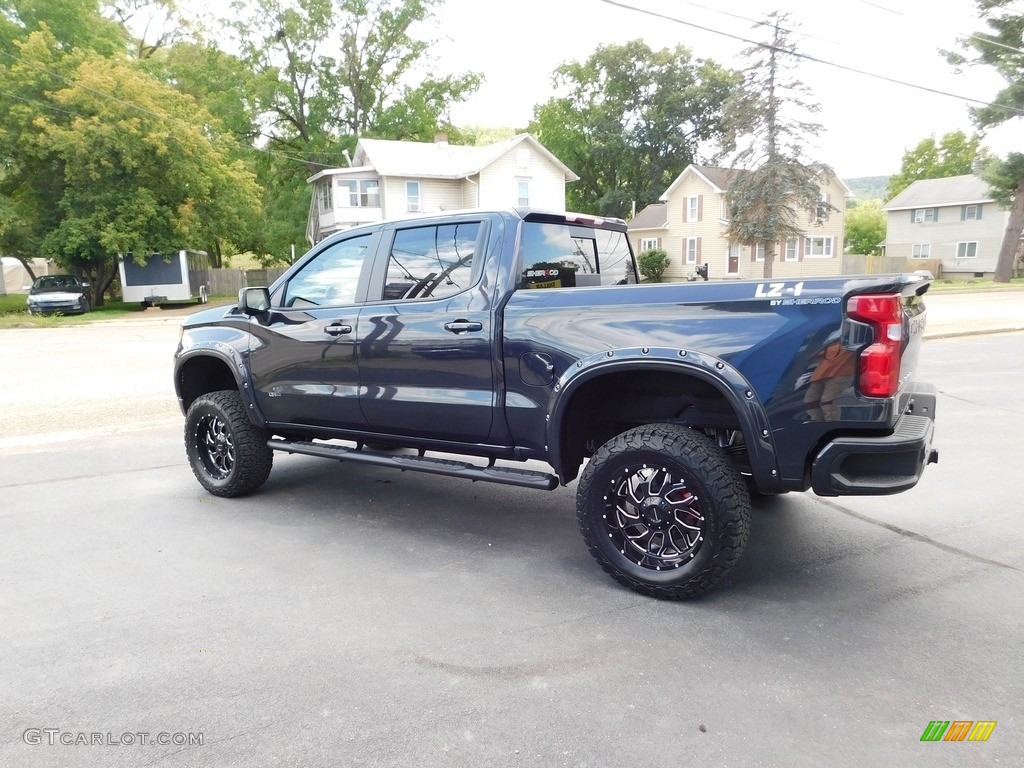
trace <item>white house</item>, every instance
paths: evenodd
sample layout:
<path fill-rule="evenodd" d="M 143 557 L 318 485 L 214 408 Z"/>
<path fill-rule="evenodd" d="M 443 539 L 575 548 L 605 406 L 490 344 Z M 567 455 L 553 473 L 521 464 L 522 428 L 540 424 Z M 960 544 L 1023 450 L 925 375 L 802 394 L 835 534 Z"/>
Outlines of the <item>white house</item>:
<path fill-rule="evenodd" d="M 887 214 L 885 256 L 941 263 L 942 276 L 985 277 L 993 274 L 1010 213 L 997 205 L 989 191 L 989 185 L 979 176 L 971 174 L 952 177 L 915 181 L 882 208 Z"/>
<path fill-rule="evenodd" d="M 446 211 L 487 207 L 527 206 L 560 211 L 565 210 L 565 185 L 580 178 L 529 134 L 520 134 L 506 141 L 484 146 L 450 145 L 443 134 L 433 143 L 364 139 L 358 141 L 349 166 L 322 170 L 307 179 L 314 187 L 307 228 L 307 238 L 313 244 L 334 233 L 357 225 L 414 214 L 434 214 Z"/>

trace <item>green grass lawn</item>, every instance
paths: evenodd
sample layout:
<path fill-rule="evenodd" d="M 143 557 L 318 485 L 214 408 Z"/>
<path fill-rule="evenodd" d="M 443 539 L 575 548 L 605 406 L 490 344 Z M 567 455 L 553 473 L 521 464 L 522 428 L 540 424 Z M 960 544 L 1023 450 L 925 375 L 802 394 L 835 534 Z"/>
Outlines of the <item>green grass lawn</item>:
<path fill-rule="evenodd" d="M 981 291 L 1019 289 L 1024 288 L 1024 277 L 1011 279 L 1010 283 L 996 283 L 991 280 L 975 279 L 949 279 L 939 278 L 934 280 L 929 290 L 933 292 L 938 291 Z"/>
<path fill-rule="evenodd" d="M 30 315 L 27 311 L 26 295 L 22 294 L 0 296 L 0 329 L 9 328 L 53 327 L 81 324 L 113 319 L 128 315 L 138 315 L 144 311 L 139 303 L 127 303 L 119 301 L 106 301 L 103 306 L 95 308 L 85 315 L 71 315 L 67 316 L 53 315 L 44 317 Z M 223 303 L 233 297 L 210 297 L 211 304 Z M 196 305 L 195 309 L 198 311 L 204 307 Z"/>

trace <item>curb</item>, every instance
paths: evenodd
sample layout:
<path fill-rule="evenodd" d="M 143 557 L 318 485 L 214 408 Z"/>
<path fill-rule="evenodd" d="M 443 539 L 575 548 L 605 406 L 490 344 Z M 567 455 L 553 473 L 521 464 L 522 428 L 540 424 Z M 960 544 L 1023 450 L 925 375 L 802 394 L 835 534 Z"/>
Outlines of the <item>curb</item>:
<path fill-rule="evenodd" d="M 954 331 L 940 331 L 933 333 L 925 332 L 924 339 L 926 341 L 930 340 L 955 338 L 969 336 L 1011 333 L 1020 332 L 1024 331 L 1024 326 L 1011 326 L 1007 327 L 1000 327 L 960 330 Z"/>

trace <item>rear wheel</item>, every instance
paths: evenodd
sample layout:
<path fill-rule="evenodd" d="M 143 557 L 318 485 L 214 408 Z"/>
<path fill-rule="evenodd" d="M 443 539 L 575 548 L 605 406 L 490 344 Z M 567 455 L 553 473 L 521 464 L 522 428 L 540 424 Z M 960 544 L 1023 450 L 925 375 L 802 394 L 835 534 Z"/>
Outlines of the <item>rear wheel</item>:
<path fill-rule="evenodd" d="M 590 550 L 605 571 L 636 592 L 664 599 L 684 599 L 702 594 L 719 582 L 740 557 L 749 535 L 751 504 L 742 476 L 715 442 L 702 433 L 673 424 L 653 424 L 632 429 L 613 438 L 595 453 L 582 473 L 577 494 L 577 515 L 582 534 Z"/>
<path fill-rule="evenodd" d="M 245 405 L 238 391 L 217 391 L 200 396 L 191 405 L 186 416 L 185 431 L 186 452 L 193 472 L 201 485 L 212 494 L 224 497 L 240 496 L 255 490 L 265 482 L 271 470 L 274 452 L 266 445 L 271 434 L 254 426 L 247 416 Z"/>

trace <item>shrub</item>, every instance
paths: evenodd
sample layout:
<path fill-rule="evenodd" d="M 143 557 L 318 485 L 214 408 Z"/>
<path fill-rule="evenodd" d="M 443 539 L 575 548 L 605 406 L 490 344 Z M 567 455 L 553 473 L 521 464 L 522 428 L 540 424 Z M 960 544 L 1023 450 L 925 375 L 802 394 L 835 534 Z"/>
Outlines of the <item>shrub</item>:
<path fill-rule="evenodd" d="M 650 282 L 660 283 L 670 264 L 669 258 L 666 252 L 661 249 L 650 249 L 640 254 L 638 258 L 638 267 L 641 275 Z"/>

